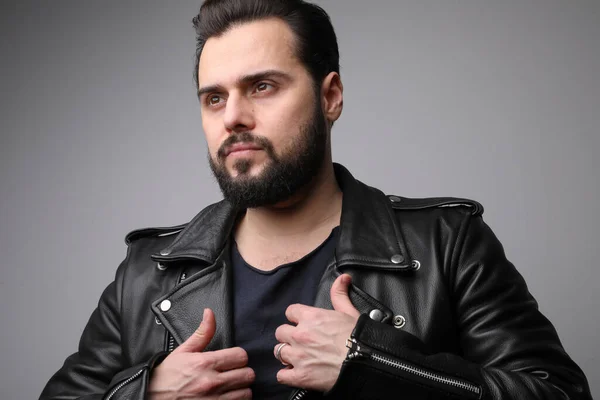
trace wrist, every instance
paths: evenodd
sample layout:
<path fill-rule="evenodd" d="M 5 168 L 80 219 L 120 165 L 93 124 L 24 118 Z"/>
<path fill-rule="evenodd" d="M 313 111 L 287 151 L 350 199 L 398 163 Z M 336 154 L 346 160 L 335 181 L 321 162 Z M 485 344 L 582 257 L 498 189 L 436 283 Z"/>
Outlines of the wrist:
<path fill-rule="evenodd" d="M 167 400 L 166 394 L 164 390 L 160 388 L 160 384 L 161 365 L 164 360 L 170 353 L 166 351 L 157 354 L 150 360 L 148 364 L 149 372 L 149 376 L 148 385 L 146 391 L 146 400 Z"/>

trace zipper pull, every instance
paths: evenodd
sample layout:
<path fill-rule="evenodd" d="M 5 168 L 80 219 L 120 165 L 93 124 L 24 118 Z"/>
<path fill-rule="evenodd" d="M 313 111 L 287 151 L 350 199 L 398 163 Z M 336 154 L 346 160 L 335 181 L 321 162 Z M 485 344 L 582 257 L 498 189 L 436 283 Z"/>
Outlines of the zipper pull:
<path fill-rule="evenodd" d="M 348 349 L 347 359 L 351 360 L 352 359 L 359 357 L 368 356 L 369 354 L 368 350 L 361 347 L 360 345 L 355 338 L 348 338 L 346 341 L 346 346 L 349 350 Z"/>

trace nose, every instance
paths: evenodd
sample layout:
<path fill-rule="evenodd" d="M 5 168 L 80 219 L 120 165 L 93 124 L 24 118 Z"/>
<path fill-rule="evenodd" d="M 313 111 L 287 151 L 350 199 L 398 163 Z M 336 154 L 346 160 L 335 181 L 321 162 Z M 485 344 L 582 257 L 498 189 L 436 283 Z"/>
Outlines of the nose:
<path fill-rule="evenodd" d="M 247 131 L 252 131 L 255 127 L 255 121 L 253 108 L 251 102 L 243 96 L 231 93 L 227 101 L 224 116 L 224 124 L 226 129 L 229 133 Z"/>

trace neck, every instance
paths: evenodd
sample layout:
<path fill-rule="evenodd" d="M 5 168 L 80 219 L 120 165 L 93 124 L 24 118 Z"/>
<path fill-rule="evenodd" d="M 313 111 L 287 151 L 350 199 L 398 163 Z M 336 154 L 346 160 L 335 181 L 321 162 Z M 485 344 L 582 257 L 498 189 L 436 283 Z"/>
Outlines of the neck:
<path fill-rule="evenodd" d="M 236 237 L 244 236 L 279 243 L 306 237 L 325 230 L 328 232 L 340 223 L 342 203 L 342 193 L 335 178 L 332 162 L 326 162 L 320 172 L 311 183 L 301 190 L 290 199 L 283 203 L 273 206 L 248 209 L 240 221 L 236 230 Z"/>

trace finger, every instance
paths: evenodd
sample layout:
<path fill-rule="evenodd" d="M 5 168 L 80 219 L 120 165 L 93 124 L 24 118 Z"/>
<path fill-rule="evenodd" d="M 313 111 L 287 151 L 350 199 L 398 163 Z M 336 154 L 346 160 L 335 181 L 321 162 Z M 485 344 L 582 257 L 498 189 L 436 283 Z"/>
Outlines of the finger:
<path fill-rule="evenodd" d="M 284 346 L 283 345 L 279 353 L 280 360 L 279 358 L 278 362 L 279 361 L 283 364 L 288 364 L 293 366 L 293 364 L 292 360 L 297 359 L 293 356 L 297 356 L 297 354 L 295 354 L 294 350 L 290 344 L 289 343 Z M 277 348 L 282 344 L 280 343 L 274 347 L 273 352 L 276 359 L 277 357 Z"/>
<path fill-rule="evenodd" d="M 247 388 L 243 389 L 240 389 L 221 394 L 218 398 L 220 400 L 248 400 L 252 399 L 252 394 L 251 389 Z"/>
<path fill-rule="evenodd" d="M 222 382 L 217 392 L 218 393 L 225 393 L 236 390 L 241 389 L 248 388 L 254 382 L 255 378 L 255 371 L 251 368 L 247 367 L 223 372 L 219 374 L 217 379 Z"/>
<path fill-rule="evenodd" d="M 281 384 L 289 386 L 298 387 L 299 383 L 296 374 L 297 371 L 293 368 L 284 368 L 279 370 L 276 376 L 277 382 Z"/>
<path fill-rule="evenodd" d="M 351 276 L 347 274 L 341 274 L 334 282 L 331 288 L 330 293 L 332 304 L 335 310 L 356 318 L 360 317 L 360 313 L 353 305 L 348 295 L 351 282 Z"/>
<path fill-rule="evenodd" d="M 286 310 L 285 315 L 288 320 L 293 323 L 298 324 L 303 317 L 307 310 L 313 308 L 313 307 L 308 306 L 300 304 L 291 304 Z"/>
<path fill-rule="evenodd" d="M 292 336 L 292 334 L 295 328 L 294 326 L 287 324 L 278 327 L 275 332 L 275 338 L 281 343 L 290 343 L 293 341 Z"/>
<path fill-rule="evenodd" d="M 173 351 L 178 353 L 185 352 L 199 352 L 203 351 L 213 338 L 216 330 L 216 323 L 213 311 L 208 308 L 204 310 L 202 321 L 196 331 L 184 342 Z"/>
<path fill-rule="evenodd" d="M 213 358 L 212 363 L 214 369 L 218 371 L 227 371 L 244 367 L 248 364 L 248 356 L 246 351 L 240 347 L 233 348 L 229 348 L 205 353 L 204 354 Z"/>

